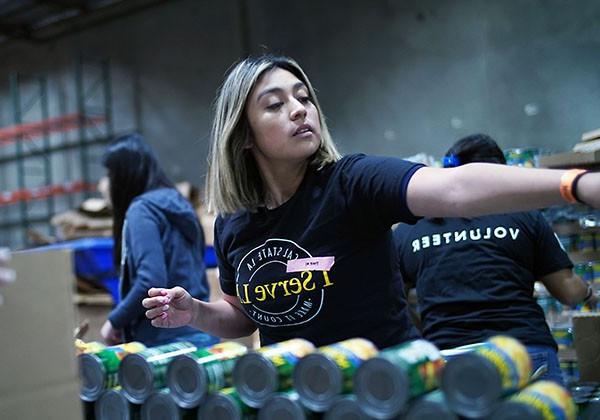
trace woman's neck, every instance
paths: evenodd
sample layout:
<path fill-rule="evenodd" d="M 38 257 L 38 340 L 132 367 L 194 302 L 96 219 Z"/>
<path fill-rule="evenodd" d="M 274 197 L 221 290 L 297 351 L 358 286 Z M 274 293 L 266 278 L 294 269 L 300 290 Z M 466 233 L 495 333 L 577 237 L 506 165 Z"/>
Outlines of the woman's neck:
<path fill-rule="evenodd" d="M 279 169 L 271 166 L 268 170 L 261 170 L 261 173 L 265 187 L 265 206 L 269 209 L 273 209 L 279 207 L 291 198 L 298 189 L 303 179 L 308 165 L 306 161 L 303 164 L 290 168 L 289 164 L 284 167 Z"/>

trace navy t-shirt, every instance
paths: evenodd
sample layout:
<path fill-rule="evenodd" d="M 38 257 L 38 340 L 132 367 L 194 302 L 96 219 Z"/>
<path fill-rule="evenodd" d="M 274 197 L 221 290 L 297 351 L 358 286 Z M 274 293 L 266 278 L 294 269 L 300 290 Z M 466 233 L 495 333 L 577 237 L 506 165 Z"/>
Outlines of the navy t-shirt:
<path fill-rule="evenodd" d="M 215 248 L 218 258 L 222 291 L 226 294 L 238 297 L 248 317 L 258 325 L 263 346 L 299 336 L 320 346 L 354 337 L 362 337 L 372 340 L 380 349 L 419 336 L 408 316 L 403 288 L 399 274 L 395 268 L 395 253 L 391 225 L 400 221 L 414 223 L 417 219 L 409 210 L 406 203 L 406 190 L 410 177 L 422 166 L 398 159 L 357 155 L 350 155 L 319 170 L 310 167 L 296 193 L 282 205 L 272 210 L 262 208 L 255 212 L 244 211 L 218 218 L 215 225 Z M 288 261 L 300 259 L 315 268 L 288 272 Z M 316 259 L 333 257 L 334 265 L 328 270 Z"/>
<path fill-rule="evenodd" d="M 565 268 L 571 268 L 572 264 L 550 227 L 539 211 L 486 216 L 470 219 L 461 218 L 423 219 L 413 226 L 399 225 L 393 234 L 399 250 L 399 266 L 405 282 L 416 287 L 422 321 L 422 335 L 443 349 L 482 341 L 494 334 L 508 334 L 520 340 L 526 345 L 544 345 L 556 348 L 542 310 L 533 297 L 534 281 L 543 276 Z"/>

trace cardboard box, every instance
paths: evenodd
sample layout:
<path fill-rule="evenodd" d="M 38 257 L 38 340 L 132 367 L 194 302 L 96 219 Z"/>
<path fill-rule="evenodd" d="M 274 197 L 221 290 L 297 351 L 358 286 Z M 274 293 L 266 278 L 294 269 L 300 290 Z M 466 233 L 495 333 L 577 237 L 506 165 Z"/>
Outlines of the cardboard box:
<path fill-rule="evenodd" d="M 74 354 L 73 330 L 75 325 L 72 298 L 73 279 L 71 253 L 65 249 L 45 252 L 26 252 L 15 254 L 9 266 L 17 271 L 17 278 L 15 282 L 2 287 L 4 302 L 0 307 L 0 330 L 4 336 L 0 352 L 0 419 L 12 419 L 25 420 L 32 419 L 59 420 L 82 419 L 82 410 L 78 394 L 78 384 L 76 361 Z"/>
<path fill-rule="evenodd" d="M 581 381 L 600 381 L 600 313 L 581 313 L 573 317 L 574 341 L 580 374 Z"/>

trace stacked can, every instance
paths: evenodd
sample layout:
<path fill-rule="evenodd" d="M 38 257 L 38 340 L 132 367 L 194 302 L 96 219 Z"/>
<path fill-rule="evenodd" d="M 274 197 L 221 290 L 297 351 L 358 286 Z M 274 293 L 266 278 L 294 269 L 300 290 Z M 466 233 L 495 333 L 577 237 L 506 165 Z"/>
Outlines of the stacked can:
<path fill-rule="evenodd" d="M 571 326 L 567 325 L 557 325 L 551 327 L 551 332 L 554 339 L 557 344 L 559 350 L 563 350 L 573 347 L 573 330 Z"/>
<path fill-rule="evenodd" d="M 197 420 L 197 411 L 183 409 L 176 404 L 168 390 L 163 389 L 159 390 L 153 391 L 144 402 L 141 407 L 141 420 L 157 420 L 161 419 L 170 420 Z"/>
<path fill-rule="evenodd" d="M 123 389 L 124 394 L 129 401 L 135 404 L 141 404 L 156 390 L 165 387 L 165 376 L 168 364 L 177 356 L 195 351 L 197 348 L 194 344 L 187 342 L 176 343 L 163 345 L 147 349 L 138 353 L 130 354 L 126 356 L 121 363 L 118 373 L 118 380 Z"/>
<path fill-rule="evenodd" d="M 591 261 L 593 277 L 592 275 L 592 282 L 595 284 L 600 285 L 600 261 Z M 600 243 L 600 238 L 598 240 Z"/>
<path fill-rule="evenodd" d="M 444 361 L 439 351 L 435 345 L 425 340 L 416 340 L 381 351 L 377 356 L 366 361 L 358 368 L 354 381 L 354 391 L 361 406 L 368 415 L 377 419 L 385 419 L 399 416 L 403 411 L 408 399 L 418 396 L 437 388 L 439 375 L 444 365 Z"/>
<path fill-rule="evenodd" d="M 143 344 L 136 342 L 131 342 L 120 345 L 102 348 L 102 346 L 95 346 L 96 352 L 92 351 L 78 355 L 79 371 L 79 375 L 81 380 L 80 397 L 84 402 L 93 402 L 97 400 L 104 390 L 119 386 L 118 371 L 122 362 L 127 355 L 147 350 Z"/>
<path fill-rule="evenodd" d="M 294 387 L 300 396 L 302 403 L 311 410 L 317 412 L 323 412 L 329 409 L 334 401 L 342 394 L 350 393 L 353 388 L 354 375 L 359 366 L 367 360 L 377 355 L 378 351 L 374 344 L 368 340 L 361 338 L 354 338 L 327 346 L 321 347 L 315 352 L 303 358 L 296 367 L 293 378 Z"/>
<path fill-rule="evenodd" d="M 529 382 L 532 368 L 530 358 L 526 348 L 516 339 L 506 336 L 494 336 L 478 347 L 472 352 L 456 356 L 448 361 L 441 375 L 441 387 L 444 392 L 449 407 L 459 415 L 467 417 L 485 417 L 491 413 L 502 396 L 521 389 Z"/>
<path fill-rule="evenodd" d="M 286 391 L 288 392 L 274 394 L 269 397 L 261 408 L 258 413 L 258 420 L 309 420 L 317 418 L 316 414 L 310 411 L 302 405 L 298 394 L 294 391 Z"/>
<path fill-rule="evenodd" d="M 197 420 L 243 420 L 256 418 L 256 410 L 246 405 L 241 399 L 236 391 L 234 387 L 229 387 L 210 394 L 198 409 Z"/>
<path fill-rule="evenodd" d="M 368 420 L 371 418 L 362 409 L 355 396 L 350 394 L 339 397 L 334 403 L 333 403 L 328 411 L 323 415 L 323 420 Z"/>
<path fill-rule="evenodd" d="M 577 416 L 577 409 L 569 392 L 561 386 L 554 382 L 542 380 L 534 383 L 513 395 L 501 403 L 490 417 L 490 420 L 519 420 L 523 419 L 540 420 L 575 420 Z"/>
<path fill-rule="evenodd" d="M 105 390 L 95 404 L 95 420 L 139 420 L 141 416 L 140 405 L 130 403 L 123 394 L 120 388 Z"/>
<path fill-rule="evenodd" d="M 405 416 L 405 420 L 428 420 L 432 419 L 439 420 L 458 420 L 458 416 L 448 407 L 445 397 L 442 391 L 436 390 L 425 395 L 411 402 L 408 408 Z"/>
<path fill-rule="evenodd" d="M 260 408 L 273 393 L 290 390 L 292 386 L 292 377 L 294 369 L 301 358 L 313 352 L 315 348 L 313 344 L 306 340 L 297 338 L 267 346 L 241 356 L 237 361 L 233 370 L 233 382 L 237 392 L 244 403 L 253 408 Z"/>
<path fill-rule="evenodd" d="M 203 401 L 208 393 L 217 391 L 223 388 L 232 386 L 232 371 L 238 358 L 247 352 L 247 347 L 235 342 L 222 342 L 207 348 L 202 348 L 190 353 L 178 356 L 169 363 L 166 373 L 166 385 L 169 389 L 174 400 L 182 408 L 195 408 Z"/>

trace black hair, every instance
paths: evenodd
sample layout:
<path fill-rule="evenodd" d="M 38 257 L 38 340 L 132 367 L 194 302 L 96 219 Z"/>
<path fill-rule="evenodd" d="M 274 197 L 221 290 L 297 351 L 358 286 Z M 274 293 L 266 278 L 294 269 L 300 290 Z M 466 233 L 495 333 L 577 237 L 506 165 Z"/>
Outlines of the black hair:
<path fill-rule="evenodd" d="M 113 216 L 114 261 L 118 267 L 121 255 L 122 230 L 126 213 L 132 201 L 138 196 L 150 190 L 161 188 L 174 188 L 173 184 L 167 177 L 161 168 L 154 153 L 139 133 L 131 133 L 116 138 L 108 147 L 102 159 L 102 164 L 108 171 L 108 176 L 110 183 L 110 197 L 112 202 Z"/>
<path fill-rule="evenodd" d="M 464 137 L 455 142 L 446 153 L 445 157 L 455 157 L 458 162 L 456 166 L 474 162 L 480 162 L 506 164 L 506 159 L 503 152 L 495 141 L 488 135 L 479 133 Z"/>

